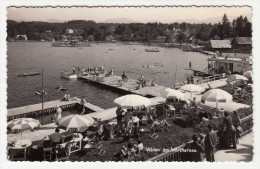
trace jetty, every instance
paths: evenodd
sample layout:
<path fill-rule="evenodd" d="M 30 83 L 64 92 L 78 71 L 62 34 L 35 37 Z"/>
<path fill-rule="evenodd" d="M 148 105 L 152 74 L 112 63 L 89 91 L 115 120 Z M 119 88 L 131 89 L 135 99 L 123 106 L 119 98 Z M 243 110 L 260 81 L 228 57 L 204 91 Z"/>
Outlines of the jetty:
<path fill-rule="evenodd" d="M 8 109 L 7 114 L 7 119 L 8 121 L 16 118 L 25 117 L 37 116 L 42 114 L 50 114 L 56 111 L 56 105 L 60 105 L 58 106 L 63 110 L 69 109 L 74 107 L 80 104 L 80 99 L 76 97 L 74 97 L 67 101 L 57 100 L 46 102 L 43 103 L 43 107 L 44 109 L 42 111 L 42 103 L 35 104 L 31 105 L 14 108 Z M 91 112 L 93 112 L 102 111 L 103 109 L 97 106 L 87 102 L 83 105 Z"/>
<path fill-rule="evenodd" d="M 139 88 L 139 80 L 129 79 L 127 81 L 123 81 L 121 77 L 116 75 L 112 75 L 110 76 L 102 78 L 104 79 L 98 80 L 92 79 L 88 77 L 80 76 L 77 78 L 88 83 L 93 84 L 100 87 L 119 93 L 124 94 L 136 94 L 144 96 L 150 98 L 155 97 L 159 97 L 161 96 L 161 92 L 162 90 L 167 88 L 167 87 L 159 85 L 157 85 L 151 86 L 151 82 L 146 82 L 146 86 L 144 87 Z"/>
<path fill-rule="evenodd" d="M 96 86 L 122 94 L 136 94 L 150 98 L 157 97 L 161 97 L 161 91 L 170 87 L 166 87 L 161 85 L 156 84 L 152 87 L 151 82 L 146 82 L 146 86 L 139 88 L 139 80 L 131 79 L 126 80 L 128 81 L 123 81 L 121 77 L 122 76 L 112 75 L 99 80 L 93 79 L 88 77 L 80 76 L 77 78 L 90 84 L 94 84 Z M 195 83 L 195 84 L 200 86 L 206 89 L 209 88 L 214 88 L 223 86 L 227 85 L 227 81 L 226 78 L 222 78 L 219 74 L 214 76 L 210 76 L 200 81 Z M 174 84 L 176 90 L 177 89 L 178 89 L 183 85 L 187 84 L 187 81 L 182 81 L 184 82 L 179 82 Z"/>

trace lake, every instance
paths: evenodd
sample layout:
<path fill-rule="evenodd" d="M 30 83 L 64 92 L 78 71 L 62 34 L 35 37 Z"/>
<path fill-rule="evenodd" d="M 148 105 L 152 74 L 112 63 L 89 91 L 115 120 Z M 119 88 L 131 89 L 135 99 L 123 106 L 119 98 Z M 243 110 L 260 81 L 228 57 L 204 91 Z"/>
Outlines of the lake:
<path fill-rule="evenodd" d="M 85 47 L 81 48 L 75 47 L 51 47 L 51 42 L 8 42 L 7 61 L 8 77 L 7 81 L 8 85 L 8 108 L 16 107 L 39 103 L 41 102 L 41 97 L 35 94 L 36 90 L 41 88 L 41 76 L 17 77 L 18 74 L 38 71 L 40 72 L 43 67 L 44 71 L 44 90 L 49 93 L 44 96 L 44 101 L 48 101 L 60 99 L 64 96 L 64 92 L 54 91 L 57 86 L 61 85 L 69 89 L 65 92 L 68 93 L 73 97 L 75 96 L 80 97 L 85 96 L 87 101 L 102 108 L 109 108 L 115 106 L 113 100 L 122 95 L 76 80 L 67 80 L 60 77 L 60 73 L 65 70 L 72 71 L 72 66 L 89 67 L 98 67 L 103 66 L 108 71 L 114 68 L 114 74 L 121 75 L 124 70 L 127 76 L 134 79 L 140 78 L 141 72 L 147 81 L 154 80 L 156 84 L 172 87 L 174 86 L 176 71 L 176 82 L 185 80 L 187 76 L 193 72 L 184 69 L 188 67 L 190 60 L 192 63 L 192 68 L 198 70 L 204 70 L 207 66 L 207 55 L 193 52 L 185 52 L 177 48 L 158 48 L 161 52 L 145 52 L 146 49 L 155 47 L 139 45 L 127 45 L 111 43 L 107 43 L 93 44 L 92 47 Z M 162 67 L 148 68 L 142 67 L 145 65 L 156 65 L 154 64 L 163 65 Z M 19 46 L 22 43 L 22 47 Z"/>

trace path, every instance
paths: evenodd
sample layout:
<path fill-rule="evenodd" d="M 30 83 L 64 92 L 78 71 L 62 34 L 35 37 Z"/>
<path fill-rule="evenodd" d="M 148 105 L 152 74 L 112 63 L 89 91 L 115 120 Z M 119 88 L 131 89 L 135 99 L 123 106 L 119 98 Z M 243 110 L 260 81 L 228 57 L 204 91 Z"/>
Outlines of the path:
<path fill-rule="evenodd" d="M 215 161 L 217 162 L 234 161 L 238 162 L 240 161 L 249 162 L 252 160 L 253 156 L 253 132 L 251 132 L 239 139 L 239 144 L 237 145 L 237 149 L 234 149 L 220 150 L 215 153 Z"/>

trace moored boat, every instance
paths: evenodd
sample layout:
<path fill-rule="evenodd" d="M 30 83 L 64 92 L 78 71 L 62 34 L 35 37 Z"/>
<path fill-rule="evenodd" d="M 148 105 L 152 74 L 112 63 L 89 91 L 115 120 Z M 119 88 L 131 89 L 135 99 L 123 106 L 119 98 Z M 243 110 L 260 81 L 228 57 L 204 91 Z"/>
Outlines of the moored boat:
<path fill-rule="evenodd" d="M 79 74 L 74 74 L 71 72 L 62 72 L 61 75 L 61 77 L 68 79 L 77 79 L 78 75 Z"/>
<path fill-rule="evenodd" d="M 40 73 L 38 72 L 33 72 L 31 73 L 23 73 L 16 76 L 18 77 L 22 77 L 31 76 L 40 75 Z"/>
<path fill-rule="evenodd" d="M 91 47 L 91 44 L 88 42 L 81 42 L 77 40 L 65 41 L 54 41 L 53 39 L 52 46 L 53 47 Z"/>
<path fill-rule="evenodd" d="M 156 48 L 152 49 L 145 49 L 145 52 L 158 52 L 160 51 Z"/>

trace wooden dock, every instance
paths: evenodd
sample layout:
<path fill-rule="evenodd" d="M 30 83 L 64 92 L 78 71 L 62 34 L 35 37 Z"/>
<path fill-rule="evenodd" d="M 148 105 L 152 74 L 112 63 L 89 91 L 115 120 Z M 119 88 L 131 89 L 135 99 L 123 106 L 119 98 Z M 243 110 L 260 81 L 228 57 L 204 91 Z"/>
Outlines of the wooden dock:
<path fill-rule="evenodd" d="M 136 94 L 148 97 L 159 97 L 161 96 L 161 92 L 162 90 L 168 88 L 160 85 L 151 86 L 150 84 L 152 84 L 150 82 L 146 82 L 146 86 L 139 89 L 139 80 L 129 79 L 126 81 L 122 81 L 122 77 L 116 75 L 112 75 L 108 77 L 105 77 L 101 80 L 96 80 L 85 77 L 84 76 L 78 77 L 79 79 L 87 82 L 91 84 L 94 84 L 103 88 L 120 93 L 125 94 Z"/>
<path fill-rule="evenodd" d="M 21 117 L 34 116 L 40 115 L 42 112 L 42 104 L 40 103 L 37 104 L 20 107 L 9 109 L 8 110 L 7 116 L 8 120 L 10 120 Z M 72 108 L 78 104 L 80 104 L 80 99 L 76 97 L 74 97 L 69 100 L 69 101 L 56 100 L 48 102 L 44 102 L 43 107 L 44 108 L 43 113 L 50 113 L 55 111 L 56 109 L 56 105 L 58 105 L 60 106 L 62 110 L 70 108 Z M 103 111 L 104 109 L 101 108 L 92 104 L 86 102 L 85 105 L 86 108 L 91 110 L 93 112 L 99 111 Z"/>

